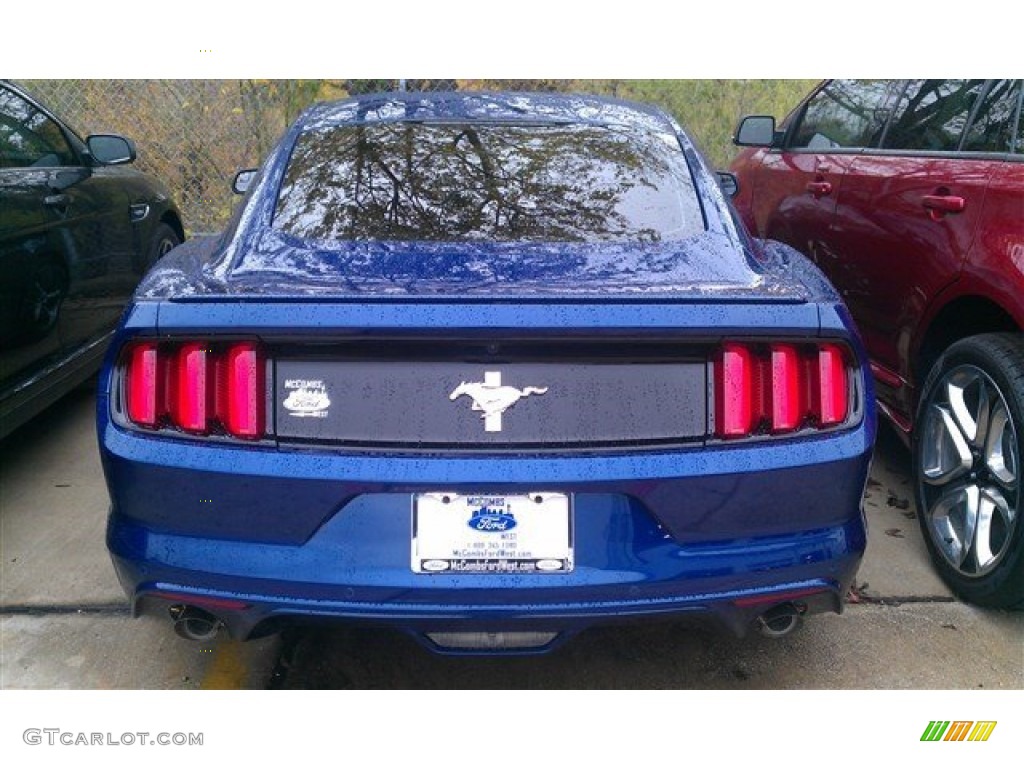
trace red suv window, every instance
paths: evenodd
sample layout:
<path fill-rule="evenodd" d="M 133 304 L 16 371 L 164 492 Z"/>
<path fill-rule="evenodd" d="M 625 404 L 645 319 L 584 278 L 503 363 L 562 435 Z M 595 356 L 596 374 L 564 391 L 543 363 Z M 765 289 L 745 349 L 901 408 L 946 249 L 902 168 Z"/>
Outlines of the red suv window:
<path fill-rule="evenodd" d="M 791 148 L 804 148 L 821 151 L 827 151 L 845 148 L 860 148 L 872 146 L 884 125 L 886 114 L 883 108 L 892 86 L 892 80 L 834 80 L 826 85 L 808 101 L 800 122 L 787 145 Z"/>
<path fill-rule="evenodd" d="M 1014 151 L 1015 124 L 1017 123 L 1021 100 L 1021 80 L 996 80 L 975 111 L 971 125 L 964 139 L 962 150 L 967 151 L 1009 153 Z"/>
<path fill-rule="evenodd" d="M 985 85 L 985 80 L 911 80 L 897 103 L 892 119 L 883 139 L 883 148 L 932 151 L 956 151 L 975 102 Z"/>

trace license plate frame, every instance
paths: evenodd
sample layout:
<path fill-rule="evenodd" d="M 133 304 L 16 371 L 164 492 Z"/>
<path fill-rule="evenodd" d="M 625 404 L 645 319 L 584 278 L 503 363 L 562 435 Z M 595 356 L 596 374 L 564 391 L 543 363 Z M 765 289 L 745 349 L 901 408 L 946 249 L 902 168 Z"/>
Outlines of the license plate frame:
<path fill-rule="evenodd" d="M 426 575 L 437 574 L 566 574 L 574 570 L 573 501 L 571 494 L 543 491 L 513 494 L 491 493 L 459 493 L 440 491 L 413 494 L 411 507 L 411 568 L 413 572 Z"/>

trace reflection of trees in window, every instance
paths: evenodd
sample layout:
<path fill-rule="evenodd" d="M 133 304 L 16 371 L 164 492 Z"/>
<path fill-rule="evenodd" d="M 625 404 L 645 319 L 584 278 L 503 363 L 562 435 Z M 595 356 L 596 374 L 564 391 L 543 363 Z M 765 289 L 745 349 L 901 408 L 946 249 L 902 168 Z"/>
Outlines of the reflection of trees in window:
<path fill-rule="evenodd" d="M 1019 154 L 1024 154 L 1024 102 L 1019 102 L 1017 114 L 1017 126 L 1012 151 Z"/>
<path fill-rule="evenodd" d="M 856 148 L 873 146 L 885 121 L 885 114 L 882 108 L 892 81 L 884 80 L 833 80 L 821 89 L 808 104 L 792 146 L 816 149 Z"/>
<path fill-rule="evenodd" d="M 963 151 L 1013 152 L 1013 129 L 1021 99 L 1021 80 L 995 80 L 976 110 L 970 127 L 962 145 Z"/>
<path fill-rule="evenodd" d="M 74 158 L 58 126 L 44 114 L 12 92 L 0 87 L 0 167 L 11 168 L 38 166 L 56 166 L 70 164 Z"/>
<path fill-rule="evenodd" d="M 452 240 L 551 241 L 624 240 L 652 242 L 691 233 L 703 224 L 682 154 L 658 138 L 608 126 L 427 123 L 401 121 L 328 128 L 308 132 L 299 137 L 287 170 L 275 216 L 275 227 L 304 238 L 316 240 Z"/>
<path fill-rule="evenodd" d="M 898 103 L 884 141 L 885 148 L 939 151 L 953 151 L 957 149 L 975 99 L 984 86 L 985 80 L 916 80 L 910 82 Z"/>

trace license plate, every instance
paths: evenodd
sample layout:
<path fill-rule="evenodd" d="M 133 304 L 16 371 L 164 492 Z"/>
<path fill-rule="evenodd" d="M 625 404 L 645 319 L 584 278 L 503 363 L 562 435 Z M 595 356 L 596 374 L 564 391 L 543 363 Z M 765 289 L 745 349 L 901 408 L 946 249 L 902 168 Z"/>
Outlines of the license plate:
<path fill-rule="evenodd" d="M 486 494 L 459 494 L 444 492 L 416 494 L 413 499 L 412 542 L 412 571 L 419 573 L 565 573 L 573 569 L 573 540 L 570 496 L 561 493 L 541 492 L 518 495 Z"/>

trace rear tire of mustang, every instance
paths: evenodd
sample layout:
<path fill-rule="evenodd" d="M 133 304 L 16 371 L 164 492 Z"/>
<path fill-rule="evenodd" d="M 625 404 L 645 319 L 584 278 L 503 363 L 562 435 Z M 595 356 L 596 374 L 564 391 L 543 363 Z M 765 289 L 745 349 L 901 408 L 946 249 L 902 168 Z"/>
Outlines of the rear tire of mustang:
<path fill-rule="evenodd" d="M 923 387 L 914 433 L 913 454 L 919 518 L 925 540 L 937 570 L 953 591 L 964 600 L 984 607 L 1011 608 L 1024 605 L 1024 523 L 1020 518 L 1022 491 L 1021 464 L 1024 433 L 1024 337 L 1019 334 L 988 334 L 966 338 L 950 346 L 929 372 Z"/>

